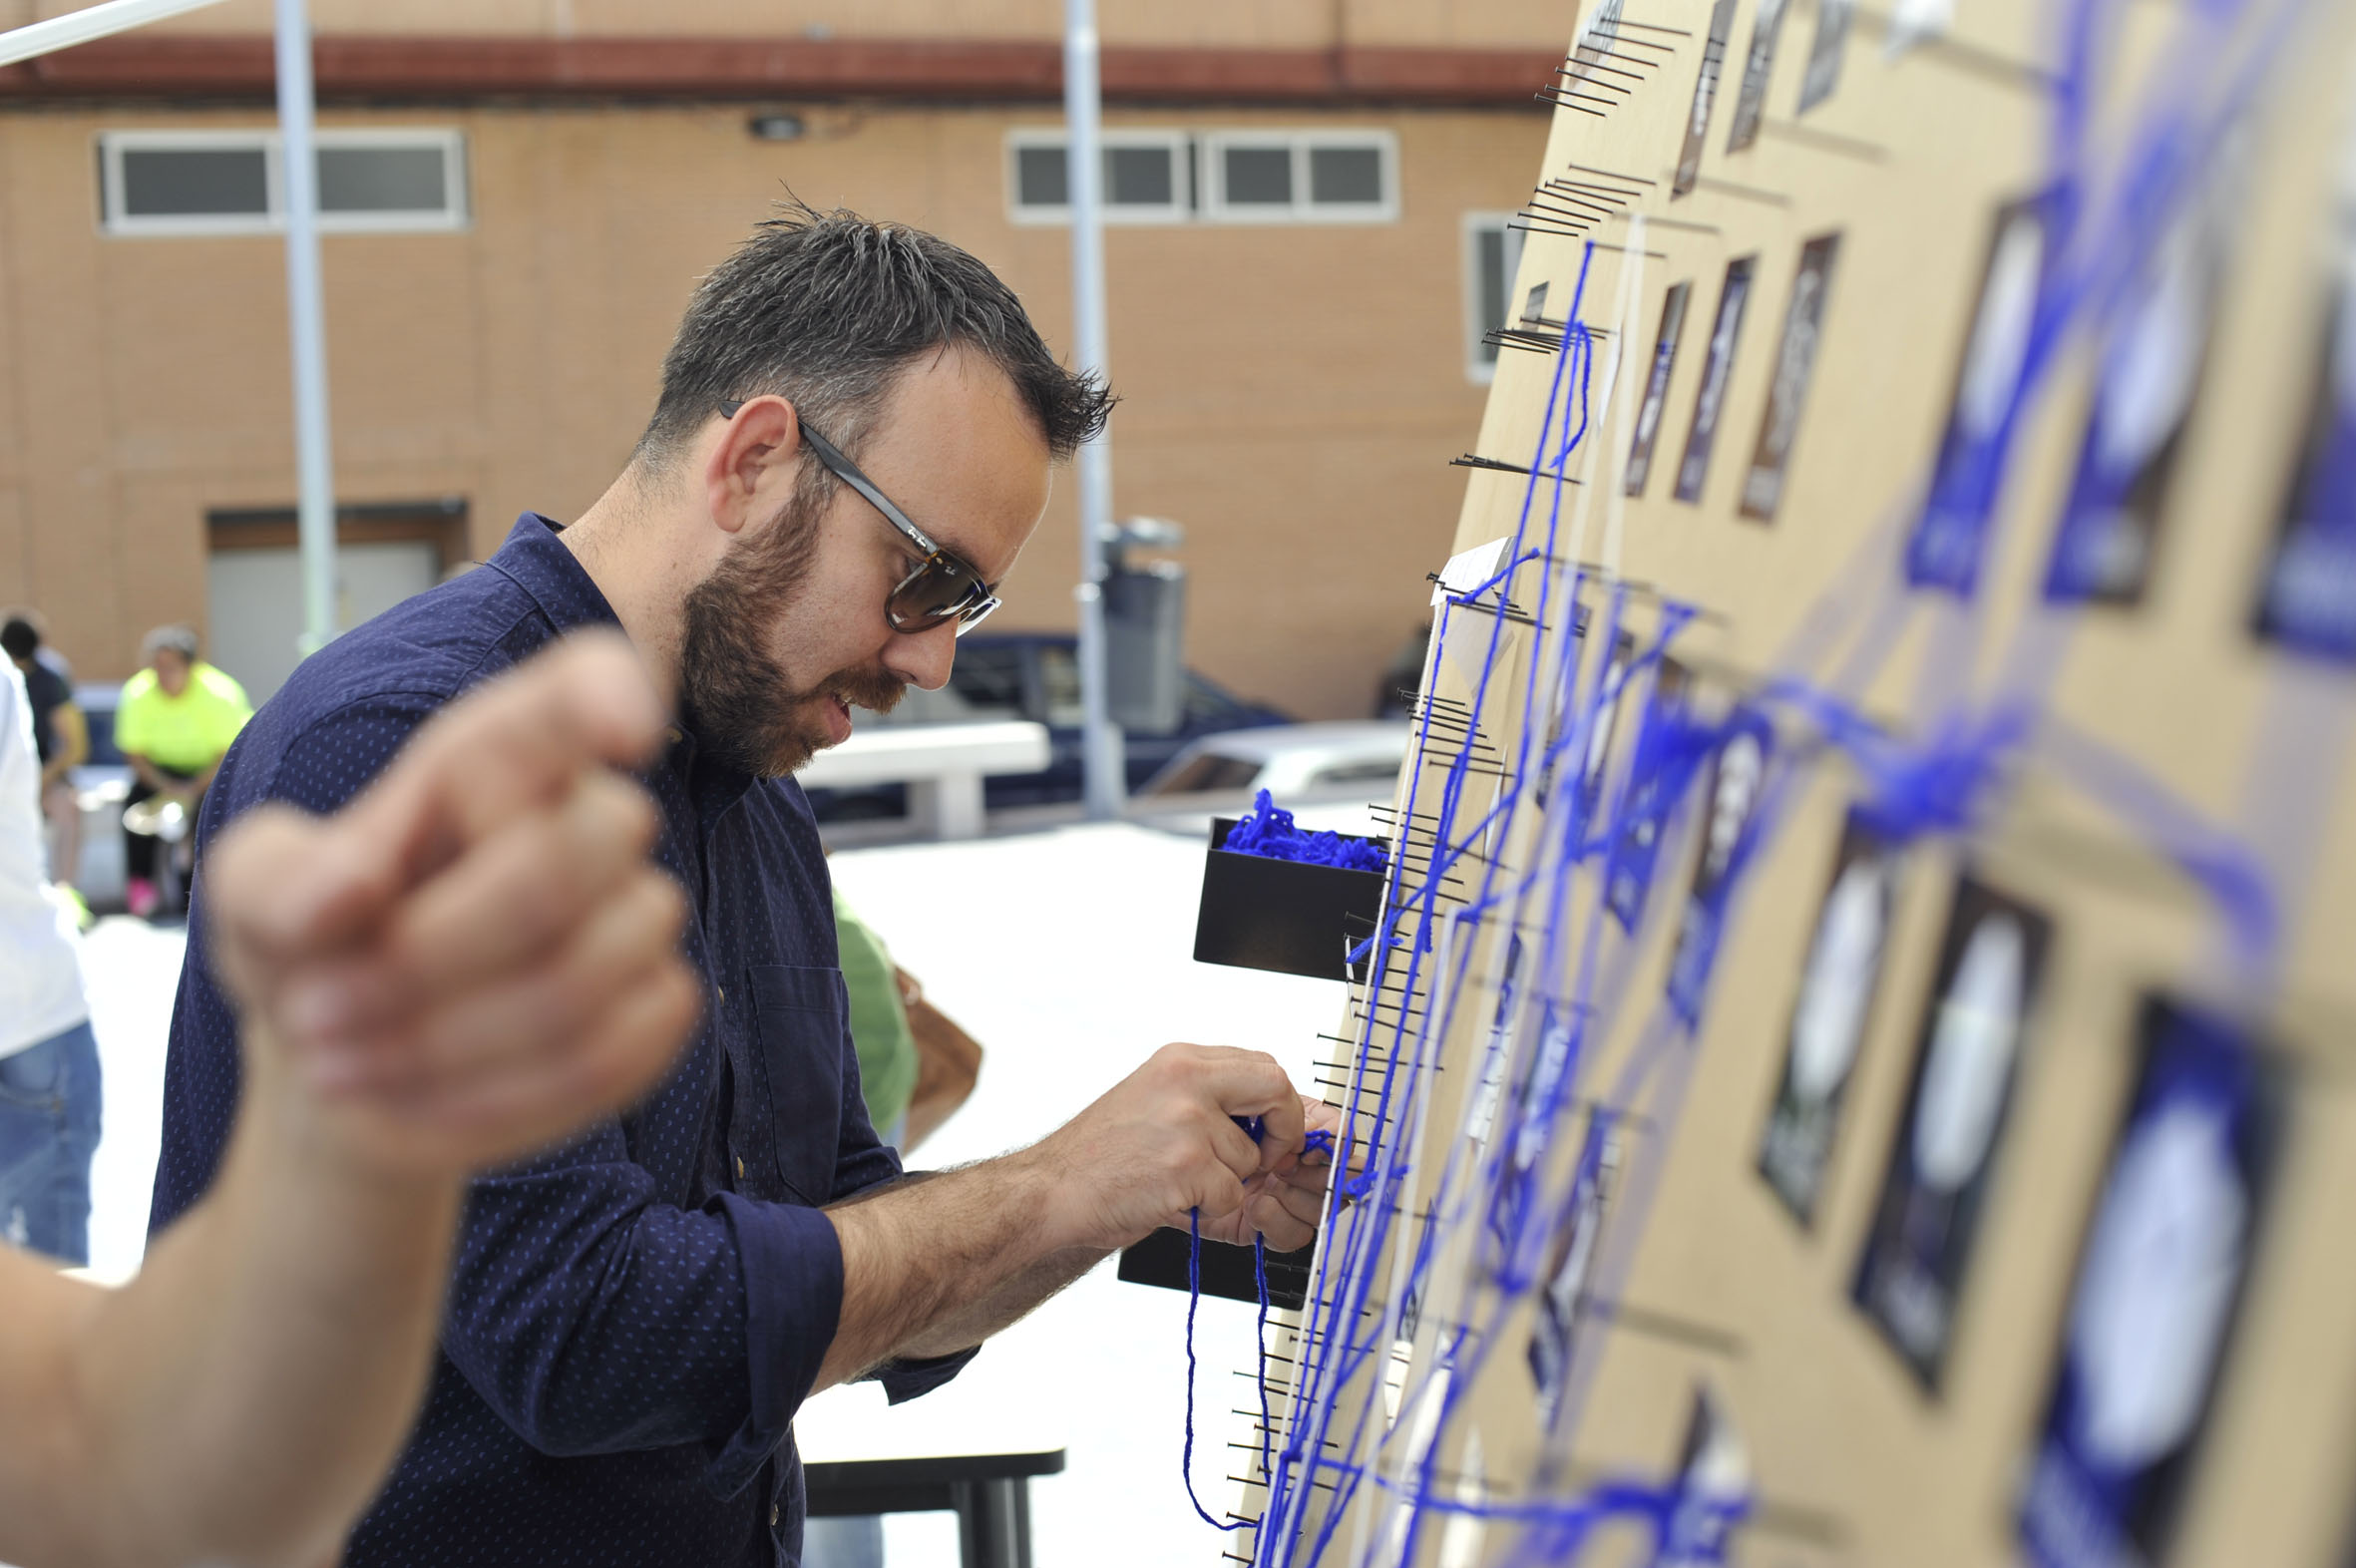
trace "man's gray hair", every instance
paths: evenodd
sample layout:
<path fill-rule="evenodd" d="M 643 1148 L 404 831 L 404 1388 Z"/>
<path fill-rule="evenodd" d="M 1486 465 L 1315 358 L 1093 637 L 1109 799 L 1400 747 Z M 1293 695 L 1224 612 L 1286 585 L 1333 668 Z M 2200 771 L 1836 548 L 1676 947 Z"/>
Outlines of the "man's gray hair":
<path fill-rule="evenodd" d="M 925 352 L 957 347 L 977 352 L 1007 375 L 1058 462 L 1102 429 L 1114 400 L 1096 375 L 1067 371 L 1053 358 L 1014 293 L 972 253 L 921 229 L 868 219 L 844 209 L 823 213 L 795 199 L 700 282 L 666 356 L 658 405 L 635 450 L 638 462 L 659 470 L 677 456 L 723 403 L 765 394 L 781 395 L 838 447 L 857 450 L 900 371 Z"/>
<path fill-rule="evenodd" d="M 182 622 L 155 627 L 143 637 L 141 652 L 142 663 L 150 661 L 159 651 L 172 650 L 193 665 L 198 658 L 199 642 L 196 630 Z"/>

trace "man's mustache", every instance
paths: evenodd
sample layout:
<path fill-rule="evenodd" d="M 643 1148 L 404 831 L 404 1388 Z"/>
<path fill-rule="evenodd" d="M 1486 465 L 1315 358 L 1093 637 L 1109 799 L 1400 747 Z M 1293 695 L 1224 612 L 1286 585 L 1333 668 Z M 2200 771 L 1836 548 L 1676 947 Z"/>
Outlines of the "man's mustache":
<path fill-rule="evenodd" d="M 907 683 L 881 673 L 839 674 L 822 688 L 826 693 L 852 706 L 861 707 L 878 714 L 887 714 L 900 702 L 908 689 Z"/>

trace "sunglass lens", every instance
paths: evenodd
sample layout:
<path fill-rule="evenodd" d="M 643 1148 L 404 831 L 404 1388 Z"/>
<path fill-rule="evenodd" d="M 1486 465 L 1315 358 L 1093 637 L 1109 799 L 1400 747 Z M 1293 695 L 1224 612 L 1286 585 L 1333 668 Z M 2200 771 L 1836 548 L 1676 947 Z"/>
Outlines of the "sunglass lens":
<path fill-rule="evenodd" d="M 936 555 L 902 583 L 891 596 L 889 606 L 894 625 L 902 631 L 923 630 L 966 612 L 972 603 L 982 596 L 982 586 L 971 572 L 962 565 Z"/>
<path fill-rule="evenodd" d="M 1000 604 L 1001 600 L 994 595 L 982 599 L 964 610 L 955 635 L 962 637 L 972 630 Z"/>

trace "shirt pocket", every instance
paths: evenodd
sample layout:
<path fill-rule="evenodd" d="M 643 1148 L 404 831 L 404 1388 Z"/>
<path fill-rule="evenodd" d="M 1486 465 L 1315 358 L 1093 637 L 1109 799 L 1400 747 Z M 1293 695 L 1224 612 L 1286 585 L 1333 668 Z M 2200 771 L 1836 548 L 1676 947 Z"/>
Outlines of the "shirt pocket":
<path fill-rule="evenodd" d="M 762 1147 L 741 1151 L 748 1162 L 762 1161 L 790 1199 L 815 1207 L 828 1202 L 832 1194 L 842 1118 L 843 1060 L 848 997 L 840 972 L 831 968 L 756 965 L 747 971 L 756 1019 L 750 1065 L 751 1128 Z"/>

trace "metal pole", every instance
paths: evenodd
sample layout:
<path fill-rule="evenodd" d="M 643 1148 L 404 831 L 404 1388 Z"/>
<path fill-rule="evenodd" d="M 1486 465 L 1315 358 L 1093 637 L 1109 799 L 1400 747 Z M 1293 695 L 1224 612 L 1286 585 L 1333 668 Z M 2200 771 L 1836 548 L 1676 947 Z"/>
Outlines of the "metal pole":
<path fill-rule="evenodd" d="M 280 132 L 280 172 L 284 200 L 288 301 L 298 480 L 298 533 L 304 593 L 304 629 L 299 646 L 306 655 L 332 638 L 337 632 L 334 496 L 317 215 L 317 168 L 313 127 L 314 100 L 310 33 L 304 0 L 275 0 L 276 89 Z"/>
<path fill-rule="evenodd" d="M 1076 359 L 1080 369 L 1108 373 L 1101 210 L 1099 48 L 1093 0 L 1065 0 L 1064 77 L 1066 121 L 1066 166 L 1071 227 Z M 1078 651 L 1083 704 L 1084 813 L 1090 821 L 1117 818 L 1125 792 L 1122 735 L 1110 719 L 1103 614 L 1104 540 L 1111 523 L 1111 467 L 1108 435 L 1099 435 L 1076 454 L 1082 576 L 1075 594 L 1078 606 Z"/>
<path fill-rule="evenodd" d="M 116 34 L 160 19 L 217 4 L 222 0 L 108 0 L 67 14 L 0 33 L 0 65 L 11 64 Z"/>

